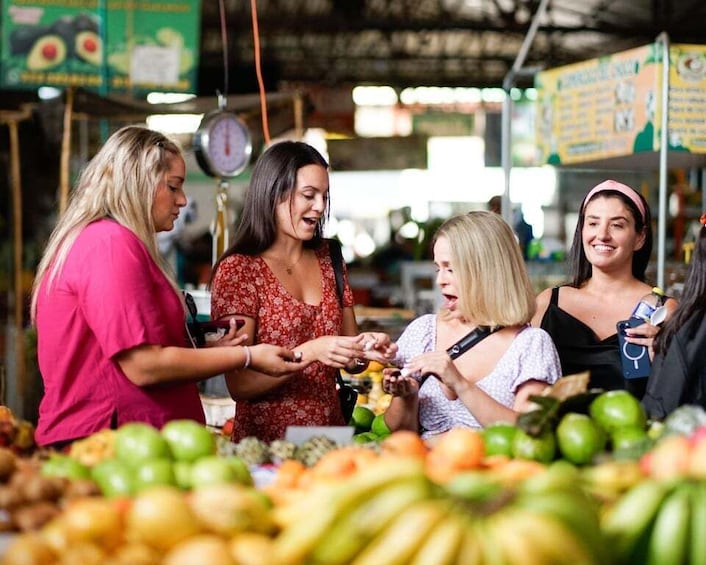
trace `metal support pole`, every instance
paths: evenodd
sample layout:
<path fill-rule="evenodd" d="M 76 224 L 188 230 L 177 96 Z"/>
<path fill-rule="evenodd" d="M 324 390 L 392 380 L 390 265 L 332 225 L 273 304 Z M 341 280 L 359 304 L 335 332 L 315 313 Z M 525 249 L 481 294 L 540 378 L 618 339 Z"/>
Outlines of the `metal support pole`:
<path fill-rule="evenodd" d="M 667 212 L 667 184 L 668 166 L 667 161 L 668 153 L 669 93 L 670 55 L 670 42 L 667 33 L 663 32 L 658 36 L 657 41 L 662 47 L 662 91 L 661 122 L 659 162 L 659 190 L 657 236 L 657 285 L 661 288 L 665 288 L 665 259 Z"/>
<path fill-rule="evenodd" d="M 501 162 L 504 174 L 504 189 L 501 202 L 501 211 L 503 218 L 512 225 L 512 212 L 510 204 L 510 174 L 512 165 L 511 150 L 512 135 L 511 120 L 513 106 L 510 92 L 526 58 L 527 54 L 536 34 L 541 19 L 546 11 L 549 0 L 541 0 L 519 51 L 511 69 L 504 78 L 503 85 L 505 96 L 502 107 L 501 138 Z"/>

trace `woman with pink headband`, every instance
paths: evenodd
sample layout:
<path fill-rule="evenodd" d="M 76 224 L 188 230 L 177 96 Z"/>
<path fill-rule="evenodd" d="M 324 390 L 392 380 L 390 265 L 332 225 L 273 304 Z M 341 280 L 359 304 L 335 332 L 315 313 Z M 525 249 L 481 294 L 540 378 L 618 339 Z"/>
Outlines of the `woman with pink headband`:
<path fill-rule="evenodd" d="M 630 187 L 614 180 L 607 180 L 592 188 L 583 200 L 571 248 L 570 275 L 572 280 L 564 286 L 544 290 L 537 298 L 537 311 L 532 323 L 546 330 L 552 337 L 560 357 L 563 376 L 589 370 L 591 374 L 589 387 L 609 390 L 626 388 L 640 399 L 644 393 L 647 378 L 627 379 L 623 377 L 616 327 L 617 322 L 629 318 L 633 309 L 642 297 L 651 291 L 652 286 L 644 280 L 652 249 L 652 231 L 650 210 L 644 198 Z M 628 330 L 628 342 L 650 346 L 659 328 L 646 323 Z M 670 313 L 676 306 L 676 301 L 668 299 L 666 305 Z"/>

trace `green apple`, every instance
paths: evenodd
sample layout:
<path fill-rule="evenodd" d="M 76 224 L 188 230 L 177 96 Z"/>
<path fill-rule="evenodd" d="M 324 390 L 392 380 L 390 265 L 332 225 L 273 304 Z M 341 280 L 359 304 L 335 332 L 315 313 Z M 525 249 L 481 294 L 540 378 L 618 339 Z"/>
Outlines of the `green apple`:
<path fill-rule="evenodd" d="M 168 422 L 162 429 L 162 436 L 166 439 L 174 459 L 181 461 L 188 461 L 192 462 L 202 457 L 216 454 L 216 439 L 213 433 L 208 430 L 205 426 L 193 420 L 182 419 Z"/>
<path fill-rule="evenodd" d="M 132 422 L 122 426 L 116 431 L 114 447 L 116 458 L 135 466 L 148 459 L 167 458 L 171 457 L 169 446 L 166 440 L 157 429 L 147 424 L 136 422 Z"/>
<path fill-rule="evenodd" d="M 89 468 L 77 460 L 67 455 L 59 454 L 52 454 L 42 465 L 41 470 L 41 474 L 45 476 L 59 477 L 63 477 L 71 479 L 82 479 L 89 478 L 90 474 Z"/>
<path fill-rule="evenodd" d="M 172 460 L 165 458 L 156 458 L 143 461 L 135 468 L 134 475 L 134 484 L 136 492 L 140 492 L 145 489 L 157 485 L 176 485 L 176 480 Z"/>
<path fill-rule="evenodd" d="M 237 482 L 236 472 L 232 464 L 223 457 L 215 456 L 206 456 L 193 463 L 191 470 L 191 480 L 192 488 L 197 488 L 201 486 L 220 483 Z"/>
<path fill-rule="evenodd" d="M 176 485 L 185 490 L 190 489 L 192 485 L 191 478 L 192 463 L 185 461 L 174 461 L 173 468 L 176 484 Z"/>
<path fill-rule="evenodd" d="M 133 469 L 126 463 L 117 459 L 107 459 L 96 464 L 91 470 L 91 477 L 98 485 L 105 497 L 114 497 L 131 496 L 134 492 L 134 486 Z"/>

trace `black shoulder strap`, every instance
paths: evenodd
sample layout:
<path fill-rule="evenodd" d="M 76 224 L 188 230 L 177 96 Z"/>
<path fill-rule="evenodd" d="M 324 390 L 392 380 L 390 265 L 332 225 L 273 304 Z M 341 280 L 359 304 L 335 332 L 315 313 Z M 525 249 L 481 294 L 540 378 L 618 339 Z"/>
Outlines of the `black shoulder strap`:
<path fill-rule="evenodd" d="M 343 259 L 340 241 L 333 239 L 328 239 L 329 249 L 335 276 L 336 288 L 339 304 L 343 307 L 344 280 L 343 277 Z"/>
<path fill-rule="evenodd" d="M 550 303 L 551 304 L 555 306 L 558 305 L 559 289 L 559 287 L 553 287 L 551 292 L 551 296 Z"/>

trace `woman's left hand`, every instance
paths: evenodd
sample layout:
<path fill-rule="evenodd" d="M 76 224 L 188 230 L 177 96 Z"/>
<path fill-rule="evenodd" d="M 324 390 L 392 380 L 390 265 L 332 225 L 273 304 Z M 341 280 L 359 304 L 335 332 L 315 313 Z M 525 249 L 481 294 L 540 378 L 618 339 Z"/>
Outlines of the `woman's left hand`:
<path fill-rule="evenodd" d="M 651 360 L 654 356 L 653 345 L 655 336 L 659 333 L 660 327 L 653 325 L 648 322 L 646 322 L 638 326 L 625 328 L 626 342 L 647 347 Z"/>
<path fill-rule="evenodd" d="M 429 374 L 439 379 L 448 389 L 456 394 L 456 387 L 467 382 L 460 373 L 449 355 L 444 351 L 435 351 L 422 354 L 417 356 L 412 359 L 405 365 L 405 369 L 412 373 Z"/>

